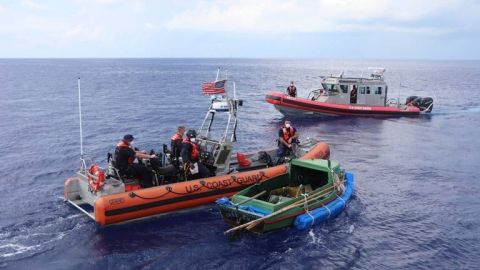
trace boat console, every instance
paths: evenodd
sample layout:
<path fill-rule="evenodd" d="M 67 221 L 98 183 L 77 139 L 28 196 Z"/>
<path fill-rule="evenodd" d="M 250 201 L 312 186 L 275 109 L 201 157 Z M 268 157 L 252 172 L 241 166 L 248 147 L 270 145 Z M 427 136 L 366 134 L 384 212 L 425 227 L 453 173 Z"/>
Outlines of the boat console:
<path fill-rule="evenodd" d="M 210 140 L 206 138 L 202 137 L 198 139 L 198 144 L 200 148 L 200 158 L 205 165 L 218 168 L 221 167 L 225 167 L 227 161 L 231 155 L 233 149 L 233 145 L 229 144 L 222 144 L 218 141 Z"/>

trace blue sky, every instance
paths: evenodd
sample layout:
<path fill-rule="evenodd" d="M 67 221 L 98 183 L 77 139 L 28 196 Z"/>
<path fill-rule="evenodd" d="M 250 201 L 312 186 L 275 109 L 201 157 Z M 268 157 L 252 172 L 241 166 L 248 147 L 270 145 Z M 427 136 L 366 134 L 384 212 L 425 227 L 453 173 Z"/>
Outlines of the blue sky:
<path fill-rule="evenodd" d="M 52 1 L 21 0 L 17 1 L 0 1 L 0 58 L 33 57 L 229 57 L 252 58 L 323 58 L 366 59 L 480 59 L 480 1 L 468 0 L 316 0 L 278 0 L 208 1 L 204 0 L 168 1 L 116 0 L 92 0 Z"/>

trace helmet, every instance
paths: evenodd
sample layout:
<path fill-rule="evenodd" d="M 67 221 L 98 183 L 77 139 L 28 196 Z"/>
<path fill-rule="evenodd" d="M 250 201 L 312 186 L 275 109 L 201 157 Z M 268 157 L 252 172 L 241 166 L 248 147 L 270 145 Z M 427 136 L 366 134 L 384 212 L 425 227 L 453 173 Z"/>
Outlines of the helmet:
<path fill-rule="evenodd" d="M 186 134 L 186 135 L 188 138 L 192 138 L 197 136 L 197 134 L 195 130 L 188 130 Z"/>

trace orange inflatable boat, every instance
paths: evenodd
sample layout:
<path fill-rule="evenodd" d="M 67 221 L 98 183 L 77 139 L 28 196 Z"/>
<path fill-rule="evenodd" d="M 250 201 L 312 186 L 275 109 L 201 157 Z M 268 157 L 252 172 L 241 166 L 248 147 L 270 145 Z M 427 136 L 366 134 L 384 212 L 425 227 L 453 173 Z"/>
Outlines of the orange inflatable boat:
<path fill-rule="evenodd" d="M 248 186 L 271 178 L 287 172 L 287 166 L 283 164 L 269 167 L 267 162 L 262 162 L 260 155 L 274 154 L 274 149 L 269 151 L 261 151 L 244 155 L 250 161 L 247 166 L 237 161 L 237 156 L 232 154 L 231 172 L 212 177 L 195 180 L 165 184 L 143 189 L 131 189 L 123 182 L 112 177 L 99 179 L 98 168 L 94 175 L 84 168 L 73 177 L 67 179 L 64 186 L 65 200 L 89 216 L 101 225 L 107 225 L 198 206 L 214 202 L 218 198 L 232 195 Z M 329 146 L 325 143 L 320 143 L 310 140 L 306 141 L 297 148 L 297 156 L 306 159 L 328 159 L 330 153 Z"/>

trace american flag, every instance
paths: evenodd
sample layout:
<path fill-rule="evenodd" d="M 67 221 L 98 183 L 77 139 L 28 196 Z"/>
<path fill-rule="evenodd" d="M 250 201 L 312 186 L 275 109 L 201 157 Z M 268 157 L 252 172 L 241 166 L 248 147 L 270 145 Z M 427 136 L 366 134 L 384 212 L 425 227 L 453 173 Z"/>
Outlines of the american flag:
<path fill-rule="evenodd" d="M 220 80 L 222 81 L 204 82 L 202 85 L 202 90 L 205 95 L 221 94 L 226 92 L 225 91 L 226 80 Z"/>

